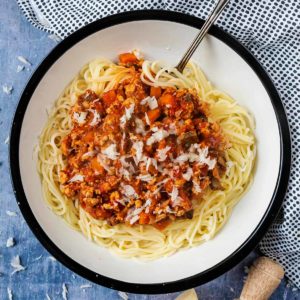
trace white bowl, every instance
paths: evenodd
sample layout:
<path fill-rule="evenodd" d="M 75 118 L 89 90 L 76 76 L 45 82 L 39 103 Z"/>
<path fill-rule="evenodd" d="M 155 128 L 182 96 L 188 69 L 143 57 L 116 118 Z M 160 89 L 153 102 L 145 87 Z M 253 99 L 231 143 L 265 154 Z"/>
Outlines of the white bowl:
<path fill-rule="evenodd" d="M 189 288 L 208 281 L 220 275 L 236 264 L 252 250 L 274 219 L 281 205 L 287 185 L 290 165 L 290 141 L 287 121 L 281 101 L 270 79 L 254 57 L 233 38 L 215 26 L 206 37 L 193 57 L 216 87 L 228 93 L 253 114 L 256 120 L 257 162 L 253 185 L 247 193 L 236 206 L 229 221 L 214 239 L 199 246 L 186 251 L 181 251 L 167 258 L 145 263 L 134 260 L 123 259 L 111 254 L 108 250 L 88 241 L 83 235 L 69 228 L 62 219 L 48 209 L 42 196 L 40 179 L 36 170 L 36 159 L 33 155 L 34 147 L 38 142 L 37 138 L 47 119 L 46 108 L 52 105 L 64 88 L 85 63 L 100 56 L 115 60 L 119 53 L 137 48 L 141 50 L 148 59 L 162 59 L 175 65 L 202 25 L 203 21 L 193 17 L 177 13 L 157 11 L 138 11 L 113 16 L 95 22 L 81 29 L 60 43 L 45 59 L 37 69 L 28 83 L 20 100 L 12 126 L 10 156 L 12 179 L 19 206 L 28 224 L 36 236 L 49 252 L 69 268 L 85 278 L 109 287 L 137 293 L 157 293 L 172 292 Z"/>

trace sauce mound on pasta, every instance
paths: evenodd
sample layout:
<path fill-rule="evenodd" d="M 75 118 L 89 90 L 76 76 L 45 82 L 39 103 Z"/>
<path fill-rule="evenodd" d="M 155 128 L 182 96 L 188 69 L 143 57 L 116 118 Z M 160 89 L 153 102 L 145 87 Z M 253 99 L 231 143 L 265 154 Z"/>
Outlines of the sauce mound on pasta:
<path fill-rule="evenodd" d="M 80 205 L 95 218 L 107 220 L 110 225 L 124 223 L 128 225 L 141 224 L 152 224 L 160 230 L 176 219 L 193 218 L 193 204 L 198 201 L 204 201 L 201 197 L 206 189 L 222 189 L 220 178 L 226 170 L 224 151 L 228 145 L 217 123 L 208 121 L 209 109 L 207 103 L 202 102 L 193 89 L 178 89 L 171 87 L 151 87 L 141 81 L 142 61 L 137 59 L 132 53 L 120 54 L 120 65 L 130 69 L 132 76 L 120 83 L 111 90 L 101 95 L 89 90 L 79 96 L 70 112 L 73 128 L 61 143 L 61 150 L 66 160 L 66 168 L 60 172 L 61 191 L 68 197 L 79 200 Z"/>

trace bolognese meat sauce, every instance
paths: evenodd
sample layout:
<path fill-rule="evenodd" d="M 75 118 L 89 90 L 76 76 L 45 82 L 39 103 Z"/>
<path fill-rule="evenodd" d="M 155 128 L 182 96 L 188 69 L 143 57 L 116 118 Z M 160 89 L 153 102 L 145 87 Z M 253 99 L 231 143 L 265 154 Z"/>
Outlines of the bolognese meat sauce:
<path fill-rule="evenodd" d="M 80 96 L 70 112 L 74 129 L 61 142 L 61 150 L 66 160 L 66 168 L 60 172 L 61 191 L 68 197 L 79 200 L 81 206 L 96 219 L 103 219 L 113 226 L 119 223 L 134 224 L 151 224 L 161 229 L 177 218 L 193 218 L 193 203 L 200 200 L 206 188 L 221 189 L 220 178 L 226 169 L 224 150 L 227 144 L 217 123 L 209 122 L 207 117 L 209 110 L 207 104 L 201 101 L 194 90 L 154 87 L 144 84 L 140 79 L 142 62 L 129 52 L 120 55 L 120 64 L 131 69 L 132 77 L 121 82 L 115 88 L 99 96 L 89 89 Z"/>

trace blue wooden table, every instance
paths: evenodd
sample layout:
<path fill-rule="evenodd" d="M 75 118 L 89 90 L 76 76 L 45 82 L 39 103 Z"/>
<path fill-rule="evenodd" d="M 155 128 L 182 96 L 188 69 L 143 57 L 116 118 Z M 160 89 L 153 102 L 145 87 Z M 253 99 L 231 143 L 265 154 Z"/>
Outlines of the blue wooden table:
<path fill-rule="evenodd" d="M 0 299 L 8 299 L 7 289 L 11 289 L 14 299 L 47 299 L 47 293 L 51 299 L 62 299 L 62 284 L 66 285 L 68 292 L 67 299 L 121 299 L 116 291 L 93 284 L 73 273 L 58 262 L 54 261 L 33 235 L 21 215 L 16 204 L 9 177 L 8 151 L 9 141 L 7 140 L 14 111 L 23 88 L 36 67 L 47 53 L 57 44 L 47 34 L 36 29 L 29 24 L 20 11 L 15 1 L 11 0 L 0 0 L 0 7 L 0 148 L 0 282 Z M 196 289 L 200 299 L 233 299 L 239 296 L 246 275 L 245 270 L 258 255 L 253 251 L 246 259 L 226 274 Z M 300 293 L 284 280 L 271 299 L 300 299 Z M 174 299 L 178 294 L 170 294 L 153 296 L 129 294 L 129 299 Z M 19 254 L 22 264 L 26 269 L 11 275 L 13 269 L 10 264 L 12 259 Z M 33 64 L 21 70 L 24 64 L 16 58 L 21 55 Z M 16 244 L 12 247 L 6 247 L 7 239 L 12 236 Z M 2 86 L 13 87 L 11 94 L 7 94 L 2 90 Z M 7 211 L 16 212 L 15 216 Z"/>

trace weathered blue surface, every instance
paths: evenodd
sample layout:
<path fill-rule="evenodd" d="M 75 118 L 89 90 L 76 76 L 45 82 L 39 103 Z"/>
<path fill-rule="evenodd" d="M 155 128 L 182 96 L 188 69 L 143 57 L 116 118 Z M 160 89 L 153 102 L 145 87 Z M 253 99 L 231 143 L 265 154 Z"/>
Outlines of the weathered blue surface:
<path fill-rule="evenodd" d="M 19 96 L 27 81 L 35 68 L 46 54 L 55 46 L 55 42 L 48 38 L 47 34 L 32 27 L 25 19 L 14 0 L 0 0 L 0 7 L 0 145 L 0 271 L 0 299 L 8 299 L 7 288 L 11 288 L 14 299 L 46 299 L 46 293 L 53 299 L 62 299 L 62 284 L 65 283 L 68 289 L 68 299 L 120 299 L 116 291 L 105 288 L 89 282 L 68 270 L 58 262 L 49 259 L 49 254 L 41 245 L 33 235 L 24 221 L 17 207 L 10 183 L 8 159 L 8 145 L 4 143 L 8 135 L 13 114 L 17 104 Z M 232 270 L 215 280 L 196 289 L 200 299 L 233 299 L 238 297 L 243 284 L 245 266 L 249 266 L 257 255 L 253 252 L 245 260 Z M 300 294 L 283 281 L 271 299 L 300 299 Z M 11 260 L 16 255 L 20 256 L 22 264 L 26 267 L 25 271 L 11 275 L 13 269 L 10 265 Z M 129 299 L 174 299 L 177 294 L 172 294 L 152 296 L 129 294 Z M 33 65 L 18 73 L 16 71 L 18 65 L 23 65 L 16 58 L 20 55 L 26 57 Z M 5 84 L 13 86 L 13 91 L 11 95 L 4 94 L 1 87 Z M 6 248 L 6 242 L 9 237 L 14 237 L 16 245 L 10 248 Z M 16 217 L 6 215 L 7 210 L 18 213 Z M 81 289 L 79 285 L 91 284 L 91 288 Z"/>

